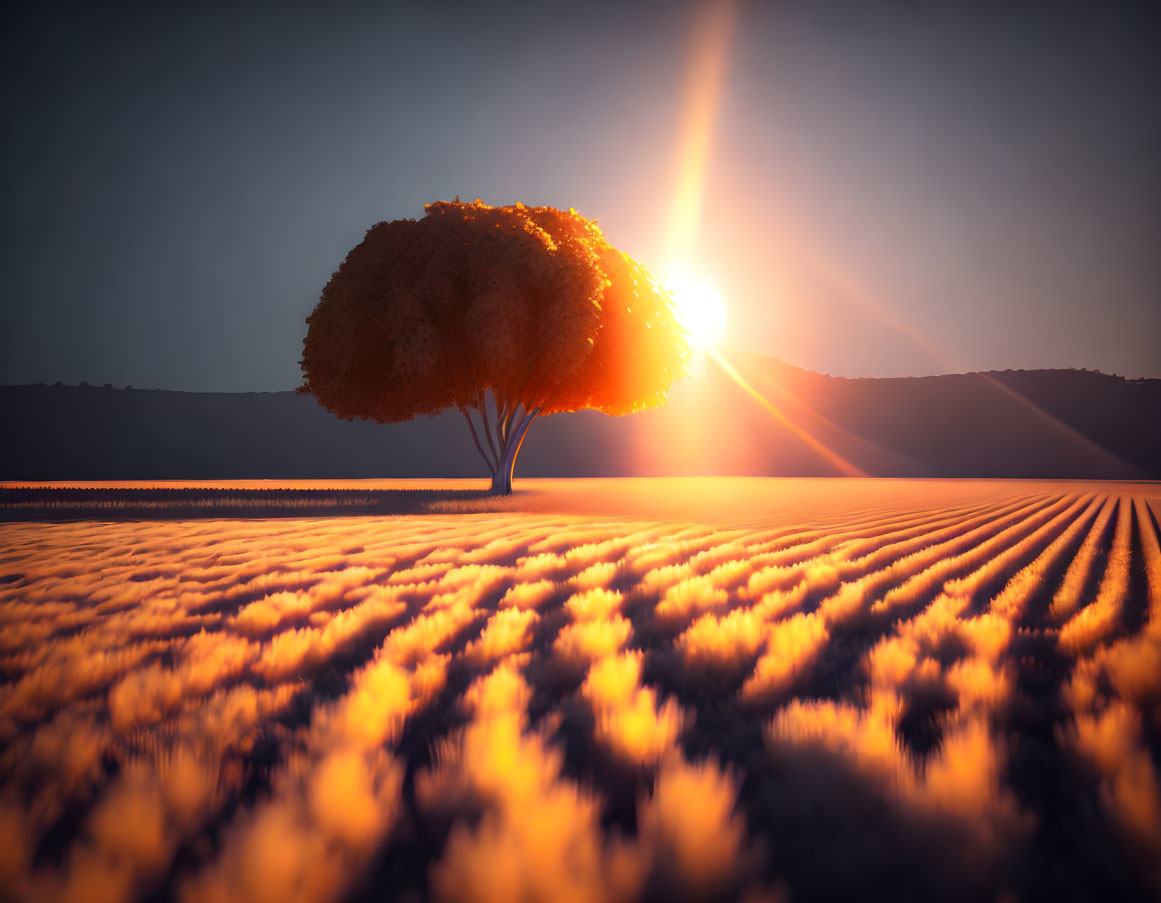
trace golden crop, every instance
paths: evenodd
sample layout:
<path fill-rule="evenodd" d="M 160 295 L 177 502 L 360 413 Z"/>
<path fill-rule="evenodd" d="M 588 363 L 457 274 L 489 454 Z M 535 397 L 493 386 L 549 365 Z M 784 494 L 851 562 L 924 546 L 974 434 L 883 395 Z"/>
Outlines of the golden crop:
<path fill-rule="evenodd" d="M 794 505 L 765 521 L 708 523 L 524 511 L 419 516 L 0 525 L 0 898 L 51 900 L 318 901 L 370 894 L 455 901 L 839 897 L 861 886 L 962 900 L 1045 887 L 1031 862 L 1049 857 L 1079 889 L 1156 893 L 1161 859 L 1161 546 L 1146 487 L 967 483 L 955 491 L 890 500 L 869 493 L 810 513 Z M 1071 862 L 1072 844 L 1101 854 Z"/>

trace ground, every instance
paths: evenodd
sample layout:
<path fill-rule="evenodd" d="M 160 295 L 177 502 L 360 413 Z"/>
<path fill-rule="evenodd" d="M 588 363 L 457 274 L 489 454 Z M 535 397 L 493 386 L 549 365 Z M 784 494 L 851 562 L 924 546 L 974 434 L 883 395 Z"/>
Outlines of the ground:
<path fill-rule="evenodd" d="M 97 901 L 472 900 L 1152 898 L 1161 890 L 1161 562 L 1157 483 L 712 479 L 520 481 L 511 499 L 483 499 L 473 483 L 411 484 L 297 484 L 295 488 L 400 500 L 391 515 L 316 516 L 323 496 L 278 507 L 278 484 L 228 484 L 268 493 L 256 508 L 235 497 L 174 507 L 161 495 L 147 514 L 90 497 L 55 523 L 42 495 L 31 509 L 4 497 L 16 521 L 0 525 L 0 898 Z"/>

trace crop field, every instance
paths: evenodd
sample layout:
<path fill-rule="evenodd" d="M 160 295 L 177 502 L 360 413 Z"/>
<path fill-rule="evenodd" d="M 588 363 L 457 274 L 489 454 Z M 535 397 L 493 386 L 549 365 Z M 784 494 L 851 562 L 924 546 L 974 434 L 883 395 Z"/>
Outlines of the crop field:
<path fill-rule="evenodd" d="M 1106 483 L 708 479 L 685 481 L 530 481 L 508 501 L 439 496 L 412 514 L 114 519 L 116 505 L 83 519 L 0 523 L 0 899 L 83 901 L 540 901 L 906 899 L 1152 899 L 1161 893 L 1161 554 L 1161 485 Z"/>

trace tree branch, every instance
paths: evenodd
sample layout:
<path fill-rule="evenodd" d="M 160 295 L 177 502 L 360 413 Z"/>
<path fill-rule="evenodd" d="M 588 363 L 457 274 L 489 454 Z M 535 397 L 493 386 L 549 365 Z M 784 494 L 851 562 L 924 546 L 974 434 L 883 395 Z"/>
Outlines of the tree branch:
<path fill-rule="evenodd" d="M 519 402 L 511 404 L 506 411 L 503 423 L 503 432 L 505 439 L 505 446 L 510 441 L 513 435 L 511 431 L 512 423 L 519 407 Z"/>
<path fill-rule="evenodd" d="M 540 408 L 536 408 L 524 416 L 515 434 L 516 440 L 516 444 L 512 456 L 513 463 L 519 453 L 520 448 L 527 433 L 532 423 L 540 412 Z"/>
<path fill-rule="evenodd" d="M 498 468 L 498 463 L 494 464 L 488 457 L 479 439 L 476 429 L 466 408 L 460 405 L 459 409 L 464 416 L 468 423 L 474 443 L 478 451 L 485 461 L 493 477 L 495 476 Z"/>
<path fill-rule="evenodd" d="M 503 395 L 494 387 L 492 392 L 496 414 L 496 432 L 498 439 L 498 443 L 501 450 L 506 449 L 508 437 L 507 423 L 506 420 L 509 404 L 507 397 Z"/>
<path fill-rule="evenodd" d="M 498 469 L 501 458 L 501 453 L 493 436 L 488 415 L 486 394 L 481 393 L 481 401 L 478 407 L 480 411 L 486 435 L 488 442 L 497 462 Z"/>

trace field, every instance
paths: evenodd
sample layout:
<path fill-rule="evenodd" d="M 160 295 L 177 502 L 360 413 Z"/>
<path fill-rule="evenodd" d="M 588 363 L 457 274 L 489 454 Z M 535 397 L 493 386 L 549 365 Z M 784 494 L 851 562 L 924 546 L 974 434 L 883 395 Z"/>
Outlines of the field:
<path fill-rule="evenodd" d="M 272 495 L 251 507 L 153 503 L 156 511 L 76 495 L 55 523 L 43 497 L 27 511 L 7 496 L 9 521 L 0 530 L 0 899 L 243 901 L 405 900 L 498 901 L 897 899 L 1155 899 L 1161 889 L 1161 559 L 1158 484 L 954 481 L 706 479 L 521 482 L 517 496 L 496 502 L 453 483 L 410 498 L 400 514 L 304 516 Z M 399 483 L 297 488 L 372 492 L 399 499 Z"/>

